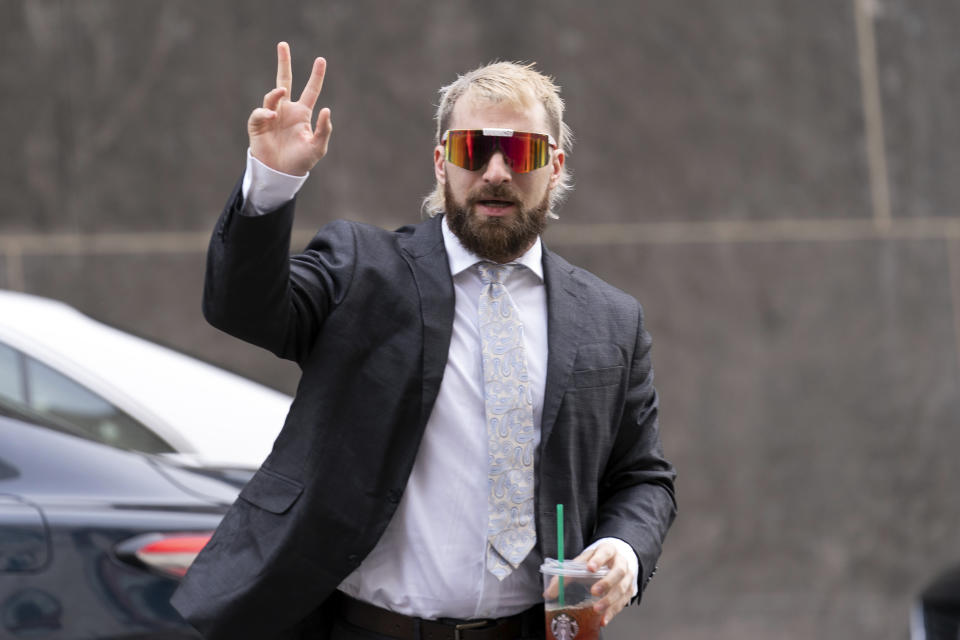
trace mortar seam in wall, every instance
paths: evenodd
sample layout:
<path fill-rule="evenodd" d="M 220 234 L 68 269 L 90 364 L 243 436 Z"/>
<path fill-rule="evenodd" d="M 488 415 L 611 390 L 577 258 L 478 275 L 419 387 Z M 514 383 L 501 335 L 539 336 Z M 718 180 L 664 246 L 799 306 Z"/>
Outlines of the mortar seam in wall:
<path fill-rule="evenodd" d="M 887 164 L 883 114 L 878 71 L 878 57 L 875 34 L 875 20 L 878 10 L 875 0 L 852 0 L 854 13 L 858 60 L 859 64 L 862 104 L 863 108 L 870 189 L 875 223 L 881 229 L 890 225 L 893 219 L 891 209 L 889 179 Z"/>
<path fill-rule="evenodd" d="M 22 254 L 14 247 L 9 250 L 4 252 L 6 267 L 6 289 L 14 291 L 26 291 L 26 285 L 24 277 Z"/>
<path fill-rule="evenodd" d="M 960 241 L 956 238 L 951 238 L 946 241 L 947 264 L 948 270 L 948 282 L 950 289 L 951 300 L 955 338 L 955 349 L 957 357 L 958 371 L 960 371 L 960 264 L 958 264 L 957 251 L 960 250 Z"/>

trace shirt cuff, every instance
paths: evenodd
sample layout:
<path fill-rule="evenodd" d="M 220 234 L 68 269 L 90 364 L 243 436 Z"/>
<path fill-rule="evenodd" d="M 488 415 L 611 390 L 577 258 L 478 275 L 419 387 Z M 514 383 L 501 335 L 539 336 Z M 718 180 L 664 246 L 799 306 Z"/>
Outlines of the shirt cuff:
<path fill-rule="evenodd" d="M 262 215 L 276 209 L 295 197 L 297 193 L 309 176 L 309 172 L 303 176 L 295 176 L 277 171 L 272 169 L 253 157 L 248 147 L 247 152 L 247 161 L 242 186 L 242 195 L 244 200 L 243 213 L 250 215 Z"/>
<path fill-rule="evenodd" d="M 616 549 L 616 553 L 626 561 L 627 565 L 627 569 L 630 574 L 631 578 L 632 589 L 631 598 L 635 597 L 638 592 L 638 585 L 637 580 L 639 569 L 639 560 L 633 548 L 626 542 L 618 538 L 610 537 L 606 537 L 598 540 L 588 546 L 585 552 L 593 549 L 602 543 L 611 543 Z"/>

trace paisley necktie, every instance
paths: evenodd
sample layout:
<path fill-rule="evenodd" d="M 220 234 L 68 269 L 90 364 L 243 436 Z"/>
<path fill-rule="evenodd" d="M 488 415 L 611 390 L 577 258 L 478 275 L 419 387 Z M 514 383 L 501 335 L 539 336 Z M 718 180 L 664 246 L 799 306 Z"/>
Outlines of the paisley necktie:
<path fill-rule="evenodd" d="M 479 325 L 481 340 L 488 447 L 489 476 L 487 569 L 501 581 L 518 567 L 533 547 L 536 540 L 534 517 L 534 433 L 533 408 L 523 338 L 523 327 L 517 309 L 502 281 L 516 265 L 501 265 L 483 262 L 478 265 L 483 288 L 479 300 Z"/>

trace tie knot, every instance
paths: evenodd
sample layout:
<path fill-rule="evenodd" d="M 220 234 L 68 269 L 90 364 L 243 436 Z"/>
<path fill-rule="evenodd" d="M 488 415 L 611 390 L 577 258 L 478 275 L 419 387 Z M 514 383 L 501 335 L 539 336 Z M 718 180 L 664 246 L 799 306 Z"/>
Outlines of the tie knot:
<path fill-rule="evenodd" d="M 484 285 L 489 285 L 494 283 L 503 284 L 503 281 L 517 265 L 515 264 L 498 264 L 490 262 L 479 262 L 478 267 L 481 280 Z"/>

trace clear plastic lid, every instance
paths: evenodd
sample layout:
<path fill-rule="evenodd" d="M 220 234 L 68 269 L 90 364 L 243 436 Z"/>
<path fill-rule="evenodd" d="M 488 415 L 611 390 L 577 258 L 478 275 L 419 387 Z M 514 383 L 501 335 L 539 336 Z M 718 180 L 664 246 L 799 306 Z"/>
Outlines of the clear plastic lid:
<path fill-rule="evenodd" d="M 540 567 L 540 572 L 546 575 L 552 575 L 568 577 L 587 578 L 596 578 L 605 576 L 609 572 L 609 568 L 605 566 L 599 568 L 594 572 L 588 570 L 586 563 L 577 561 L 565 560 L 562 564 L 556 559 L 547 558 Z"/>

